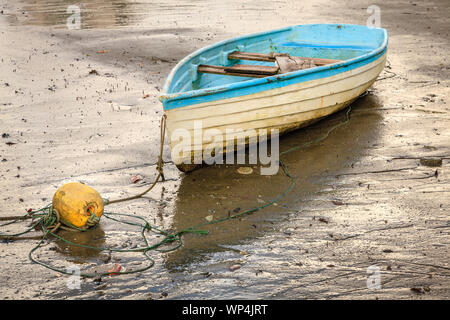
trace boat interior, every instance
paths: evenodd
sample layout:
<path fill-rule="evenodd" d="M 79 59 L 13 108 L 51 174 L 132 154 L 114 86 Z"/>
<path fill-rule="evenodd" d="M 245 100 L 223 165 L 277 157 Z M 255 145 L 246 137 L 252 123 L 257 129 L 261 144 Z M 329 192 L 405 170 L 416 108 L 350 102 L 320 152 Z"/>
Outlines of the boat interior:
<path fill-rule="evenodd" d="M 166 82 L 165 89 L 166 94 L 177 93 L 211 88 L 248 80 L 304 69 L 310 69 L 341 62 L 369 54 L 381 46 L 385 41 L 385 34 L 383 29 L 354 25 L 341 25 L 320 24 L 316 25 L 301 25 L 227 40 L 199 50 L 184 58 L 174 69 Z M 291 63 L 290 67 L 283 66 L 283 60 Z M 296 61 L 293 66 L 292 60 Z"/>

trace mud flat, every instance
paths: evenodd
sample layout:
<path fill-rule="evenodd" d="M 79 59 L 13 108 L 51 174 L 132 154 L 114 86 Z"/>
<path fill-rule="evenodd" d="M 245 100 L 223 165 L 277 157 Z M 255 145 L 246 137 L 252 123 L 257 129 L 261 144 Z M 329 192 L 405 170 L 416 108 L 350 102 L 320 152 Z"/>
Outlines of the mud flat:
<path fill-rule="evenodd" d="M 277 203 L 255 214 L 209 227 L 209 236 L 185 235 L 183 247 L 173 252 L 152 254 L 156 265 L 147 272 L 119 277 L 104 277 L 101 282 L 83 278 L 80 289 L 68 289 L 67 277 L 31 263 L 27 255 L 38 241 L 0 242 L 0 299 L 258 299 L 448 299 L 450 295 L 449 249 L 450 167 L 450 85 L 448 1 L 397 1 L 381 6 L 381 26 L 388 30 L 390 38 L 387 68 L 367 94 L 352 105 L 351 121 L 321 143 L 285 155 L 283 159 L 296 184 L 293 190 Z M 15 215 L 47 205 L 60 185 L 70 181 L 81 181 L 97 189 L 104 197 L 113 198 L 138 193 L 155 178 L 162 108 L 157 98 L 165 78 L 177 61 L 198 48 L 230 37 L 302 23 L 366 23 L 368 2 L 262 1 L 215 3 L 166 2 L 156 5 L 123 1 L 122 5 L 99 0 L 82 8 L 82 30 L 68 30 L 65 24 L 68 15 L 63 1 L 48 1 L 46 6 L 23 0 L 15 3 L 0 1 L 0 216 Z M 276 176 L 240 175 L 234 166 L 208 167 L 187 175 L 179 173 L 170 161 L 170 153 L 166 146 L 164 155 L 167 181 L 157 185 L 150 195 L 136 201 L 110 206 L 112 211 L 140 215 L 164 230 L 177 230 L 203 222 L 209 215 L 218 218 L 269 202 L 285 190 L 290 181 L 280 171 Z M 75 265 L 84 270 L 109 267 L 116 261 L 130 270 L 146 264 L 141 255 L 98 252 L 79 248 L 51 239 L 33 256 L 61 268 Z M 99 227 L 90 233 L 64 236 L 84 244 L 124 247 L 141 246 L 139 235 L 132 229 L 103 219 Z M 344 120 L 345 113 L 341 112 L 305 129 L 290 134 L 280 140 L 281 151 L 321 137 L 328 129 Z M 380 274 L 380 288 L 367 285 L 375 274 Z M 136 184 L 129 182 L 135 174 L 144 178 Z M 14 233 L 20 226 L 11 226 L 5 229 Z"/>

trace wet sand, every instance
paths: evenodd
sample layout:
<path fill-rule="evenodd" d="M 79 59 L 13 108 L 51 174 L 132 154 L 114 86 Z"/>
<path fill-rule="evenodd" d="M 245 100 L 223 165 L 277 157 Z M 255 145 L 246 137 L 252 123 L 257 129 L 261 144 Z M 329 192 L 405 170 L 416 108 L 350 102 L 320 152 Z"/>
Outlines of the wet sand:
<path fill-rule="evenodd" d="M 151 253 L 156 265 L 146 272 L 118 277 L 104 277 L 101 283 L 88 279 L 82 280 L 80 290 L 67 288 L 67 277 L 31 263 L 27 255 L 38 241 L 0 242 L 0 299 L 7 299 L 426 299 L 448 299 L 450 295 L 449 249 L 450 167 L 450 65 L 448 59 L 450 18 L 448 1 L 413 2 L 397 1 L 381 6 L 381 26 L 389 31 L 388 67 L 368 93 L 353 104 L 350 122 L 334 132 L 323 142 L 285 155 L 282 159 L 295 180 L 295 188 L 276 204 L 249 216 L 208 227 L 209 235 L 184 235 L 181 249 L 168 253 Z M 58 187 L 69 181 L 81 181 L 95 188 L 107 199 L 138 193 L 155 179 L 159 139 L 159 121 L 163 110 L 158 95 L 171 68 L 184 56 L 208 44 L 239 35 L 303 23 L 366 23 L 369 1 L 271 1 L 229 2 L 225 4 L 204 2 L 153 5 L 123 1 L 96 1 L 82 8 L 82 30 L 68 30 L 65 25 L 66 4 L 54 0 L 40 6 L 25 0 L 13 4 L 0 0 L 0 216 L 16 215 L 47 205 Z M 133 202 L 111 205 L 110 211 L 139 215 L 164 230 L 177 230 L 203 222 L 208 215 L 218 218 L 268 203 L 287 188 L 289 181 L 281 171 L 275 176 L 239 175 L 235 166 L 207 167 L 189 174 L 181 174 L 171 163 L 167 144 L 164 151 L 166 182 L 157 185 L 149 195 Z M 130 270 L 145 265 L 141 255 L 112 253 L 110 259 L 103 253 L 71 246 L 51 238 L 34 256 L 62 268 L 77 264 L 83 271 L 110 267 L 116 261 Z M 141 246 L 139 233 L 130 228 L 103 218 L 99 227 L 88 233 L 64 236 L 84 244 L 123 247 Z M 329 129 L 345 119 L 344 111 L 280 139 L 280 151 L 321 137 Z M 381 289 L 371 290 L 367 288 L 370 266 L 380 267 Z M 442 159 L 442 166 L 430 167 L 419 163 L 424 156 Z M 132 185 L 130 178 L 137 174 L 144 178 Z M 229 267 L 237 264 L 242 267 L 232 272 Z M 8 227 L 9 232 L 17 231 L 19 227 Z"/>

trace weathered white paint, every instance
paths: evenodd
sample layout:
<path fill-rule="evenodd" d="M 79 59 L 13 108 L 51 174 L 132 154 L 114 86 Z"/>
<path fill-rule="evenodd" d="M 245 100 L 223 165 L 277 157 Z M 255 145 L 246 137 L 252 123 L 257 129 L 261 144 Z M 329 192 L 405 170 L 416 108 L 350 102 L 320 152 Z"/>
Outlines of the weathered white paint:
<path fill-rule="evenodd" d="M 194 153 L 200 154 L 207 145 L 211 148 L 210 141 L 214 140 L 214 135 L 221 134 L 223 139 L 215 139 L 223 146 L 234 144 L 234 140 L 226 141 L 225 136 L 226 129 L 240 130 L 244 131 L 253 129 L 257 132 L 262 129 L 275 128 L 282 133 L 301 127 L 344 108 L 370 87 L 384 68 L 386 55 L 382 55 L 379 59 L 359 68 L 350 70 L 330 77 L 318 79 L 248 95 L 211 102 L 202 103 L 194 105 L 165 111 L 167 118 L 167 127 L 169 142 L 172 149 L 178 142 L 171 139 L 172 133 L 178 129 L 188 130 L 193 138 L 194 121 L 202 120 L 203 143 L 198 139 L 186 142 Z M 171 155 L 176 165 L 182 164 L 194 155 Z"/>

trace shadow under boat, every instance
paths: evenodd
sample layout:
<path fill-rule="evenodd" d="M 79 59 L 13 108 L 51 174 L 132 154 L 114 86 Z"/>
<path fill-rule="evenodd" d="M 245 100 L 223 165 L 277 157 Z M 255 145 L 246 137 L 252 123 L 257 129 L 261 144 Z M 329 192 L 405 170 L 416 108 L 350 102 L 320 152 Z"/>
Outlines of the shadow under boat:
<path fill-rule="evenodd" d="M 230 250 L 225 248 L 261 236 L 268 227 L 273 227 L 286 217 L 286 213 L 300 210 L 303 202 L 326 187 L 323 175 L 328 176 L 343 170 L 363 157 L 380 136 L 380 123 L 383 117 L 377 109 L 383 105 L 378 97 L 372 94 L 368 94 L 357 99 L 351 106 L 350 121 L 333 132 L 322 142 L 284 154 L 280 158 L 295 181 L 295 187 L 274 205 L 269 206 L 264 209 L 242 217 L 214 224 L 202 226 L 198 229 L 209 231 L 208 235 L 187 234 L 183 236 L 183 247 L 168 254 L 165 260 L 165 267 L 173 271 L 179 270 L 191 263 L 205 259 L 209 253 Z M 182 175 L 176 201 L 172 229 L 177 231 L 204 223 L 211 219 L 219 219 L 228 217 L 252 208 L 263 206 L 274 200 L 288 188 L 291 182 L 280 167 L 278 174 L 264 176 L 259 174 L 259 165 L 245 165 L 253 168 L 253 173 L 248 175 L 239 174 L 237 170 L 240 165 L 223 165 L 207 166 L 187 174 Z M 286 134 L 280 137 L 279 148 L 281 153 L 286 150 L 319 139 L 329 130 L 346 119 L 347 109 L 327 117 L 310 126 Z"/>

